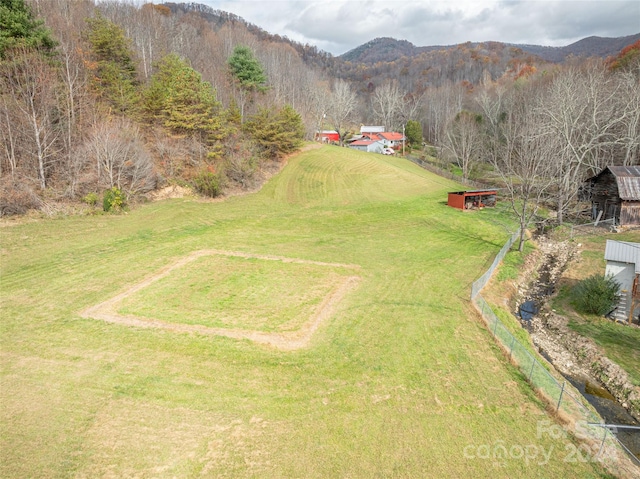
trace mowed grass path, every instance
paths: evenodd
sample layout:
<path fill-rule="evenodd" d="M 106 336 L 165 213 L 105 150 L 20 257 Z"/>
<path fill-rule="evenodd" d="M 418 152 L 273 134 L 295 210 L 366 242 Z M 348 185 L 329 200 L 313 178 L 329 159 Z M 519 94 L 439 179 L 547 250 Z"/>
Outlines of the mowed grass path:
<path fill-rule="evenodd" d="M 568 440 L 538 433 L 537 425 L 549 420 L 519 374 L 509 365 L 469 306 L 469 284 L 486 269 L 505 240 L 504 230 L 491 224 L 492 210 L 466 214 L 446 207 L 446 191 L 460 187 L 402 160 L 325 146 L 298 155 L 258 193 L 221 202 L 174 200 L 147 205 L 125 215 L 66 218 L 1 228 L 1 317 L 0 468 L 1 477 L 237 477 L 282 478 L 600 477 L 601 470 L 593 463 L 566 461 Z M 360 285 L 339 304 L 334 315 L 318 329 L 308 348 L 286 353 L 250 341 L 149 329 L 138 329 L 80 317 L 79 311 L 108 299 L 193 251 L 215 249 L 359 266 Z M 502 459 L 476 457 L 500 443 L 516 455 Z M 526 460 L 517 453 L 530 444 L 540 455 Z"/>

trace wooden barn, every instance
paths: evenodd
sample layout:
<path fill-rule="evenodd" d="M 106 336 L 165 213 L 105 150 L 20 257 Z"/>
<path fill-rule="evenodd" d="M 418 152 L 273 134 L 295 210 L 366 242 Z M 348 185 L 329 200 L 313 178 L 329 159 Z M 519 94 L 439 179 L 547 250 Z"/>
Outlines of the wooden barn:
<path fill-rule="evenodd" d="M 472 191 L 449 192 L 448 195 L 448 204 L 449 206 L 463 210 L 468 210 L 486 207 L 484 206 L 491 207 L 495 206 L 497 199 L 497 190 L 470 190 Z"/>
<path fill-rule="evenodd" d="M 640 225 L 640 166 L 612 166 L 606 168 L 596 175 L 586 180 L 586 186 L 592 206 L 592 218 L 602 220 L 614 219 L 615 223 L 621 226 Z"/>

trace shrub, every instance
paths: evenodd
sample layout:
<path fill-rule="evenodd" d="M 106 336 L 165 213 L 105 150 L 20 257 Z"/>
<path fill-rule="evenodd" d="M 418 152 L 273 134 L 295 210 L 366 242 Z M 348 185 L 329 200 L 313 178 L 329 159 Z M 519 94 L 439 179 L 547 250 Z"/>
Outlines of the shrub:
<path fill-rule="evenodd" d="M 586 314 L 605 315 L 613 310 L 619 298 L 619 294 L 620 284 L 610 276 L 604 277 L 596 274 L 579 282 L 572 290 L 572 303 L 576 310 Z"/>
<path fill-rule="evenodd" d="M 213 198 L 218 196 L 222 193 L 223 181 L 221 176 L 205 169 L 199 173 L 194 179 L 194 188 L 201 194 Z"/>
<path fill-rule="evenodd" d="M 94 192 L 90 192 L 82 198 L 82 201 L 87 204 L 91 206 L 96 206 L 98 203 L 98 195 Z"/>
<path fill-rule="evenodd" d="M 105 212 L 112 212 L 121 211 L 126 205 L 126 200 L 123 192 L 115 186 L 111 188 L 106 190 L 103 197 L 103 208 Z"/>
<path fill-rule="evenodd" d="M 4 216 L 19 215 L 25 214 L 29 209 L 36 209 L 42 204 L 37 195 L 28 185 L 15 183 L 8 181 L 2 181 L 0 184 L 0 217 Z"/>

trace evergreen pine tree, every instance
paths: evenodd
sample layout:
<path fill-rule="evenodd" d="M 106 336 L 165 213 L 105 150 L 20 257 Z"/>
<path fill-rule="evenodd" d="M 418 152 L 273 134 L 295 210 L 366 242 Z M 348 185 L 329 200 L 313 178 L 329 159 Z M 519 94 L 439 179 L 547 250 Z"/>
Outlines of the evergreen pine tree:
<path fill-rule="evenodd" d="M 47 52 L 51 52 L 55 46 L 55 42 L 53 39 L 49 30 L 43 26 L 43 21 L 35 19 L 30 8 L 25 4 L 24 0 L 2 0 L 0 3 L 0 59 L 4 58 L 5 53 L 8 49 L 16 47 L 24 47 L 33 48 Z"/>

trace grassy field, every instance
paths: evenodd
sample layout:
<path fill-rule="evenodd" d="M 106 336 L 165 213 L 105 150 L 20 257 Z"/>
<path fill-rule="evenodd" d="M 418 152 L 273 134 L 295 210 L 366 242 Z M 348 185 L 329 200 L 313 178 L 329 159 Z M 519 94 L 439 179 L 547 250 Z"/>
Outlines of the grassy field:
<path fill-rule="evenodd" d="M 0 477 L 98 477 L 415 478 L 440 477 L 509 478 L 604 477 L 599 465 L 571 454 L 572 440 L 561 437 L 519 373 L 509 365 L 472 309 L 468 297 L 471 282 L 486 270 L 507 236 L 493 221 L 497 211 L 466 213 L 446 207 L 446 191 L 461 187 L 435 176 L 406 161 L 334 147 L 324 147 L 298 155 L 257 194 L 212 203 L 180 198 L 146 205 L 125 215 L 62 218 L 25 223 L 1 228 L 1 304 Z M 285 352 L 249 340 L 152 328 L 138 328 L 83 317 L 79 312 L 117 296 L 198 250 L 234 251 L 248 256 L 205 255 L 131 295 L 118 305 L 119 312 L 161 320 L 267 331 L 296 328 L 346 271 L 336 264 L 357 266 L 358 287 L 345 296 L 303 349 Z M 259 259 L 265 255 L 306 261 L 295 264 Z"/>
<path fill-rule="evenodd" d="M 562 288 L 554 302 L 554 307 L 570 318 L 569 326 L 577 332 L 594 340 L 604 351 L 607 356 L 626 370 L 634 384 L 640 386 L 640 330 L 636 328 L 630 328 L 607 319 L 599 317 L 579 314 L 574 311 L 570 303 L 570 289 L 580 280 L 595 274 L 604 275 L 606 264 L 604 253 L 607 239 L 623 241 L 640 242 L 640 233 L 635 231 L 618 234 L 603 234 L 578 237 L 575 241 L 580 243 L 580 255 L 579 260 L 570 264 L 568 270 L 564 275 Z"/>
<path fill-rule="evenodd" d="M 285 331 L 298 330 L 313 314 L 322 301 L 345 277 L 338 268 L 313 264 L 294 264 L 259 258 L 243 258 L 213 254 L 201 257 L 168 276 L 124 299 L 118 309 L 118 313 L 157 319 L 170 323 L 198 324 L 211 327 L 230 328 L 264 331 Z"/>

